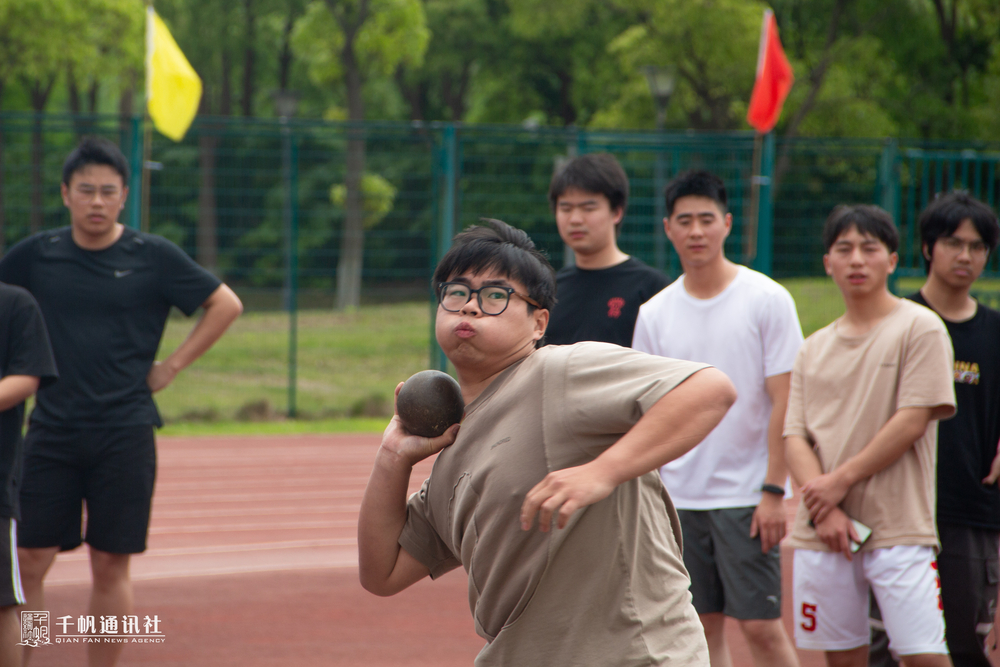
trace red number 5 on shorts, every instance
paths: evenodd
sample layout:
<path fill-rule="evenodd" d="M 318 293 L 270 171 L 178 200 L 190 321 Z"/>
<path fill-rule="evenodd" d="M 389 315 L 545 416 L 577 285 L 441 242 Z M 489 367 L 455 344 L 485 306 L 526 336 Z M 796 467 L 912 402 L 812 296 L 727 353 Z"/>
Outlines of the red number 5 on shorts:
<path fill-rule="evenodd" d="M 811 632 L 815 631 L 817 625 L 816 616 L 817 605 L 807 603 L 803 603 L 801 612 L 805 621 L 800 624 L 800 626 L 804 631 Z"/>

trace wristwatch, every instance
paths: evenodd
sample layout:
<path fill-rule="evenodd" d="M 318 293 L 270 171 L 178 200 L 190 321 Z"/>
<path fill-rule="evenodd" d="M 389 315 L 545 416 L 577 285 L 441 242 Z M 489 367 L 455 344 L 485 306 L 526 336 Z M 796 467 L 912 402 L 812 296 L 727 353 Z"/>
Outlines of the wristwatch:
<path fill-rule="evenodd" d="M 779 485 L 766 483 L 762 485 L 761 490 L 763 492 L 781 496 L 784 497 L 785 493 L 785 489 Z"/>

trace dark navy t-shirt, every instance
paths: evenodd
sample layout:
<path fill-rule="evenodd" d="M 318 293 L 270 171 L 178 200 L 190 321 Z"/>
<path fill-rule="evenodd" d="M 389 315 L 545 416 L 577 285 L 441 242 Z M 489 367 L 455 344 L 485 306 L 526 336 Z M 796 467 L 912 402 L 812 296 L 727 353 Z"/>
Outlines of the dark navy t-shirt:
<path fill-rule="evenodd" d="M 980 481 L 988 474 L 1000 440 L 1000 312 L 979 304 L 975 315 L 967 321 L 959 322 L 944 320 L 954 348 L 954 376 L 957 411 L 953 418 L 938 423 L 937 518 L 939 523 L 955 524 L 996 531 L 1000 530 L 1000 488 L 995 484 L 987 486 Z M 919 292 L 906 297 L 922 305 L 930 307 Z"/>
<path fill-rule="evenodd" d="M 640 306 L 668 285 L 671 281 L 666 275 L 631 256 L 626 262 L 607 268 L 594 270 L 581 269 L 575 266 L 564 267 L 557 274 L 557 303 L 552 311 L 546 334 L 547 344 L 571 344 L 583 341 L 609 342 L 630 348 Z"/>
<path fill-rule="evenodd" d="M 57 371 L 49 340 L 40 310 L 34 298 L 25 289 L 0 283 L 0 378 L 16 375 L 39 377 L 41 387 L 47 387 L 57 378 Z M 23 452 L 22 432 L 24 417 L 24 402 L 0 413 L 0 517 L 17 519 Z"/>
<path fill-rule="evenodd" d="M 162 423 L 146 382 L 172 305 L 190 316 L 210 295 L 222 283 L 167 239 L 126 228 L 119 240 L 107 248 L 95 251 L 82 249 L 72 240 L 70 227 L 39 233 L 15 245 L 0 261 L 0 280 L 26 288 L 38 300 L 47 326 L 61 380 L 39 392 L 31 421 L 53 426 L 69 427 L 128 426 Z"/>

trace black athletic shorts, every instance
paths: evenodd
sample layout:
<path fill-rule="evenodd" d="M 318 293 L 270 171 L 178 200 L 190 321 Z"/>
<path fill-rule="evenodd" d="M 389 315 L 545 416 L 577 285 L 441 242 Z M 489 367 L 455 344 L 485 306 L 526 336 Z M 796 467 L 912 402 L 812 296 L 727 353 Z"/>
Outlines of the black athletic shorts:
<path fill-rule="evenodd" d="M 741 507 L 706 510 L 678 510 L 683 536 L 683 559 L 692 581 L 691 588 L 693 605 L 699 614 L 720 613 L 741 620 L 769 620 L 780 618 L 782 590 L 780 548 L 777 544 L 767 553 L 762 553 L 760 537 L 749 538 L 750 529 L 755 507 Z"/>
<path fill-rule="evenodd" d="M 31 423 L 25 438 L 25 461 L 20 499 L 21 513 L 17 536 L 19 545 L 24 548 L 58 547 L 64 551 L 76 548 L 84 541 L 100 551 L 123 554 L 145 551 L 156 466 L 154 426 L 150 425 L 98 428 L 63 428 Z M 82 530 L 84 506 L 86 510 L 86 534 Z"/>
<path fill-rule="evenodd" d="M 22 588 L 17 559 L 16 521 L 10 518 L 0 518 L 0 574 L 0 607 L 26 604 Z"/>

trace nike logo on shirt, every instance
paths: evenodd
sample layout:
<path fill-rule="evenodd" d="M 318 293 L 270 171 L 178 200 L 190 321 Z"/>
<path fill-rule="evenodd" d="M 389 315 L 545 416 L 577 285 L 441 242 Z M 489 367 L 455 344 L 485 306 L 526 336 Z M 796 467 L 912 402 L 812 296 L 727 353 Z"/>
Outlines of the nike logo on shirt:
<path fill-rule="evenodd" d="M 125 277 L 133 273 L 133 270 L 115 270 L 113 275 L 117 278 Z"/>

